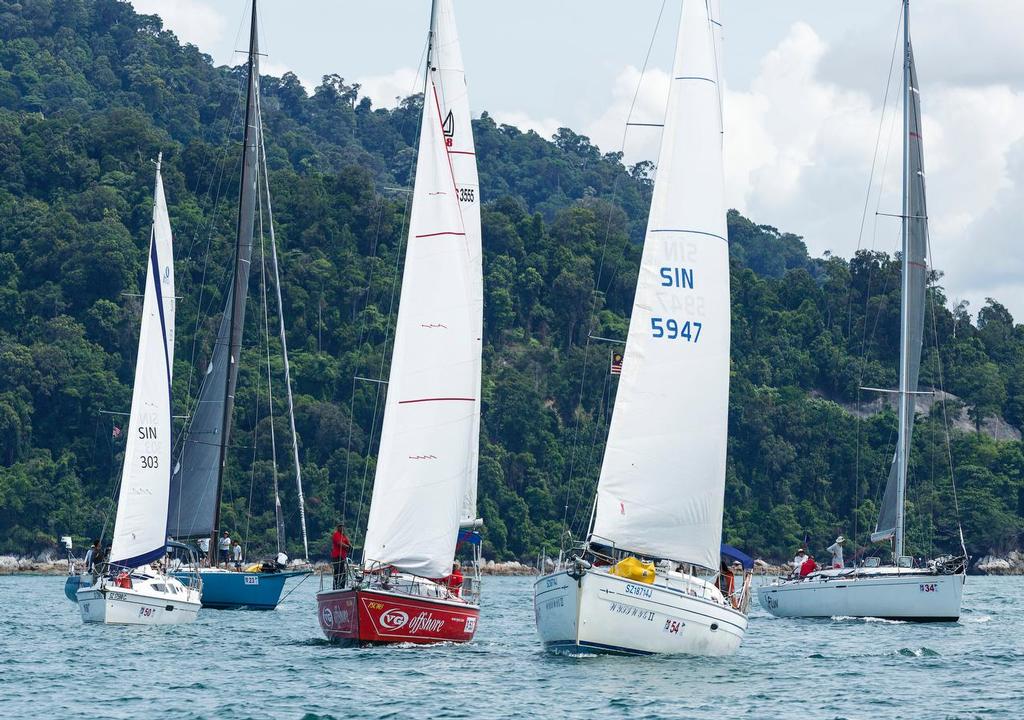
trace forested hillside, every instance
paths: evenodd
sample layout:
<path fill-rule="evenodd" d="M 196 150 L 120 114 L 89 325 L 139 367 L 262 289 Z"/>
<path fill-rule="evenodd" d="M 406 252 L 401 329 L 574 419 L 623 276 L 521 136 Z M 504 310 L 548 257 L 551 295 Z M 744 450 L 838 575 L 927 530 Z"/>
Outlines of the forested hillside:
<path fill-rule="evenodd" d="M 242 72 L 221 66 L 119 0 L 0 0 L 0 553 L 54 548 L 58 535 L 94 536 L 110 512 L 122 447 L 111 431 L 130 402 L 144 256 L 149 239 L 154 158 L 161 150 L 176 246 L 179 299 L 174 391 L 177 414 L 185 414 L 209 354 L 232 251 L 238 181 Z M 617 380 L 608 373 L 609 344 L 587 342 L 587 337 L 625 338 L 653 171 L 649 163 L 631 167 L 565 128 L 550 140 L 494 122 L 485 112 L 474 125 L 479 160 L 485 255 L 485 355 L 479 496 L 487 557 L 528 559 L 557 547 L 566 525 L 578 536 L 585 528 Z M 890 409 L 861 419 L 848 409 L 876 399 L 857 388 L 895 386 L 898 349 L 899 263 L 883 253 L 811 259 L 801 239 L 731 213 L 733 353 L 725 539 L 755 554 L 783 558 L 808 534 L 819 552 L 838 531 L 866 545 L 893 450 L 897 417 Z M 357 532 L 364 526 L 382 405 L 380 385 L 352 379 L 386 377 L 388 344 L 413 164 L 419 100 L 413 97 L 395 109 L 378 109 L 340 76 L 328 76 L 310 97 L 291 75 L 262 78 L 263 109 L 310 530 L 316 555 L 326 555 L 326 532 L 342 517 Z M 948 467 L 952 462 L 969 550 L 976 554 L 1018 547 L 1024 514 L 1024 445 L 972 430 L 954 432 L 947 453 L 942 404 L 937 402 L 913 434 L 910 546 L 916 554 L 953 548 L 956 529 Z M 964 307 L 949 308 L 937 274 L 930 295 L 921 387 L 941 386 L 962 399 L 977 430 L 995 415 L 1024 428 L 1024 328 L 995 300 L 970 316 Z M 260 273 L 254 272 L 223 521 L 256 552 L 273 548 L 273 504 L 265 389 Z M 298 521 L 278 377 L 276 433 L 289 550 L 299 552 Z"/>

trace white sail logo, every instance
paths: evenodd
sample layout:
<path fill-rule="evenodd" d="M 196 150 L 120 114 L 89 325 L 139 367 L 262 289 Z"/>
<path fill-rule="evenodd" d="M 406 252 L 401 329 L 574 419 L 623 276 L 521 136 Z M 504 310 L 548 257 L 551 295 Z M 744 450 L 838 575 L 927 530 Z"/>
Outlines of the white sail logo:
<path fill-rule="evenodd" d="M 390 609 L 380 615 L 379 620 L 382 627 L 386 630 L 397 630 L 405 626 L 409 620 L 408 614 L 400 610 L 394 609 Z"/>

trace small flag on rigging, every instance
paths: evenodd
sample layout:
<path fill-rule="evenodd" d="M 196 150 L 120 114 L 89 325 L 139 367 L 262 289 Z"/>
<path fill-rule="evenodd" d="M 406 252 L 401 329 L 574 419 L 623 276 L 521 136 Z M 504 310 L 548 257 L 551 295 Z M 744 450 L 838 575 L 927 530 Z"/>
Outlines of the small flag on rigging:
<path fill-rule="evenodd" d="M 122 430 L 119 426 L 115 424 L 112 429 L 112 438 L 116 440 L 120 438 L 122 434 Z"/>
<path fill-rule="evenodd" d="M 611 352 L 610 369 L 610 374 L 615 375 L 621 375 L 623 362 L 623 352 L 614 350 Z"/>

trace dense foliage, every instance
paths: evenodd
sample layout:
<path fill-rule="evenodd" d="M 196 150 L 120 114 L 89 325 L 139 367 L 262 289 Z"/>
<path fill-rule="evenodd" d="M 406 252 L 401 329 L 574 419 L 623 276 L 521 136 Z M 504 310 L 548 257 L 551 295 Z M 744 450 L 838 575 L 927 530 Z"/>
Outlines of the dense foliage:
<path fill-rule="evenodd" d="M 24 552 L 53 547 L 59 534 L 94 535 L 110 516 L 122 447 L 111 431 L 130 401 L 144 253 L 149 239 L 153 164 L 160 150 L 176 237 L 179 304 L 174 391 L 178 413 L 185 414 L 207 359 L 230 263 L 238 169 L 242 72 L 212 65 L 211 59 L 119 0 L 0 0 L 0 551 Z M 588 341 L 588 336 L 625 337 L 651 186 L 651 165 L 628 166 L 565 128 L 549 140 L 495 122 L 485 113 L 474 123 L 481 177 L 485 254 L 485 360 L 479 494 L 487 557 L 528 557 L 557 548 L 566 525 L 578 535 L 585 529 L 616 382 L 608 373 L 608 345 Z M 895 413 L 853 413 L 871 399 L 859 386 L 892 387 L 897 379 L 899 262 L 879 252 L 811 260 L 801 239 L 730 213 L 734 345 L 725 539 L 754 553 L 783 558 L 807 533 L 818 551 L 839 531 L 865 545 L 893 449 Z M 352 379 L 385 374 L 408 195 L 413 163 L 419 99 L 411 98 L 394 110 L 378 109 L 339 76 L 327 76 L 310 97 L 290 74 L 262 79 L 263 107 L 307 504 L 314 554 L 325 555 L 327 530 L 342 516 L 357 531 L 364 525 L 382 402 L 380 385 Z M 1024 512 L 1024 447 L 984 431 L 996 417 L 1024 427 L 1024 329 L 994 300 L 971 319 L 963 305 L 950 310 L 935 276 L 921 386 L 943 386 L 965 402 L 973 426 L 954 430 L 947 455 L 941 402 L 919 421 L 913 442 L 910 543 L 916 553 L 953 548 L 957 534 L 949 466 L 953 466 L 968 546 L 974 554 L 1018 546 Z M 223 518 L 229 528 L 248 537 L 252 552 L 272 549 L 274 523 L 260 272 L 254 274 Z M 301 547 L 280 386 L 281 362 L 273 352 L 278 468 L 291 553 Z M 944 408 L 954 416 L 962 409 L 955 399 Z"/>

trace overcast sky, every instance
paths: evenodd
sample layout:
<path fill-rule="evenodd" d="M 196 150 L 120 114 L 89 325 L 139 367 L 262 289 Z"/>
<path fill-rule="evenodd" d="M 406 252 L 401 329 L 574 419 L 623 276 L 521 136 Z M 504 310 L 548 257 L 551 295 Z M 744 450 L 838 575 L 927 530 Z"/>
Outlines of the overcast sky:
<path fill-rule="evenodd" d="M 900 0 L 721 0 L 725 38 L 727 202 L 755 221 L 802 235 L 814 256 L 828 250 L 848 258 L 859 246 L 894 251 L 899 243 L 899 223 L 874 212 L 898 212 L 900 117 L 891 101 L 883 115 L 883 99 L 900 13 Z M 968 299 L 975 313 L 987 296 L 996 297 L 1024 322 L 1024 252 L 1019 247 L 1024 220 L 1024 0 L 914 0 L 910 16 L 924 112 L 924 146 L 934 267 L 945 272 L 944 284 L 951 300 Z M 655 158 L 660 138 L 657 130 L 631 128 L 622 147 L 624 123 L 632 96 L 640 85 L 633 121 L 659 123 L 664 109 L 680 0 L 455 0 L 474 116 L 485 110 L 497 119 L 550 136 L 561 125 L 587 135 L 605 151 L 624 150 L 629 161 Z M 430 0 L 260 0 L 263 73 L 279 75 L 291 69 L 311 88 L 327 73 L 336 73 L 361 85 L 377 106 L 415 92 L 429 17 Z M 249 0 L 131 0 L 138 11 L 159 14 L 183 42 L 195 43 L 219 64 L 240 62 L 234 51 L 244 47 Z M 878 165 L 862 234 L 861 223 L 873 160 Z M 641 83 L 640 69 L 653 36 L 652 58 Z"/>

